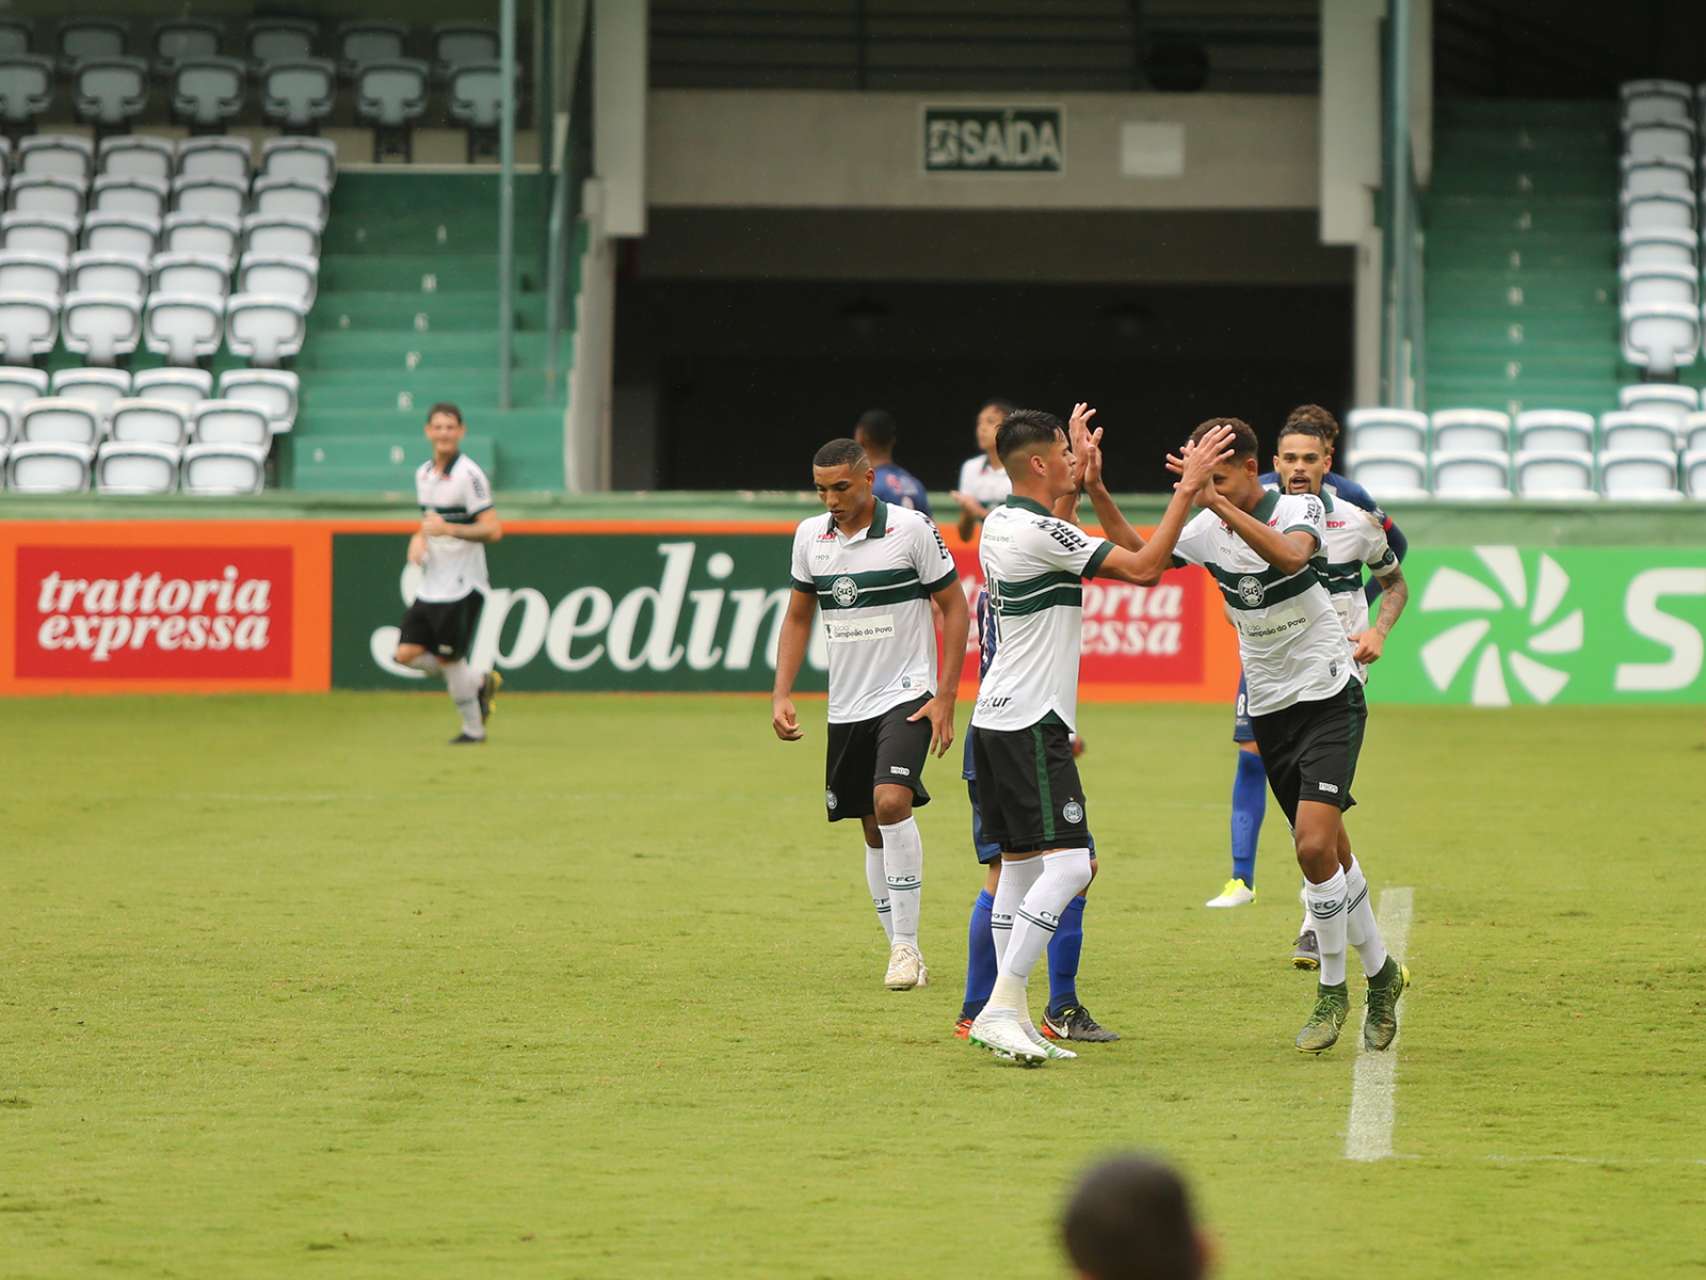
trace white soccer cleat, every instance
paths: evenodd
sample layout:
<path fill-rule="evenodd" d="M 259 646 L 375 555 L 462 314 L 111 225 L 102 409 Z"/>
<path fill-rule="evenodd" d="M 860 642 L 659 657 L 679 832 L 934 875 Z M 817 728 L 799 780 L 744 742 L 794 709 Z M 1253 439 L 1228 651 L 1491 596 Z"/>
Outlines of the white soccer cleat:
<path fill-rule="evenodd" d="M 1056 1044 L 1042 1035 L 1031 1021 L 1027 1018 L 1024 1025 L 1027 1036 L 1037 1048 L 1043 1052 L 1048 1059 L 1055 1060 L 1072 1060 L 1078 1057 L 1077 1053 Z"/>
<path fill-rule="evenodd" d="M 1241 879 L 1234 878 L 1228 880 L 1219 895 L 1207 901 L 1204 906 L 1212 909 L 1231 908 L 1254 903 L 1256 895 Z"/>
<path fill-rule="evenodd" d="M 908 942 L 894 942 L 891 947 L 890 958 L 884 981 L 889 990 L 907 990 L 928 985 L 928 970 L 917 947 Z"/>
<path fill-rule="evenodd" d="M 970 1043 L 986 1049 L 998 1058 L 1029 1067 L 1042 1065 L 1047 1057 L 1046 1053 L 1031 1042 L 1021 1017 L 1012 1011 L 1000 1011 L 993 1014 L 987 1008 L 973 1023 L 968 1036 Z"/>

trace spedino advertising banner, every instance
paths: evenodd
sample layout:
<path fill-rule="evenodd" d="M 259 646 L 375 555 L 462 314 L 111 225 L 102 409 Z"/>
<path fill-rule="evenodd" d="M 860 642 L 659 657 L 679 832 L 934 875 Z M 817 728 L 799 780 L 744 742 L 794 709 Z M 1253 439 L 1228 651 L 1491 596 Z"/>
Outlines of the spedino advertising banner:
<path fill-rule="evenodd" d="M 1404 562 L 1412 599 L 1371 676 L 1368 693 L 1373 700 L 1496 707 L 1517 705 L 1706 702 L 1706 548 L 1524 549 L 1510 545 L 1414 552 Z"/>
<path fill-rule="evenodd" d="M 512 533 L 488 552 L 492 584 L 472 649 L 475 666 L 495 665 L 511 689 L 768 691 L 772 684 L 780 622 L 788 602 L 789 526 L 761 532 L 709 529 Z M 1230 700 L 1238 680 L 1233 639 L 1201 574 L 1180 574 L 1151 589 L 1099 581 L 1085 584 L 1083 681 L 1087 697 Z M 418 686 L 424 677 L 392 662 L 401 616 L 414 595 L 419 574 L 405 564 L 406 536 L 342 532 L 333 538 L 333 683 L 350 689 Z M 821 629 L 815 626 L 799 689 L 825 689 L 827 653 Z M 975 549 L 950 543 L 968 598 L 979 586 Z"/>

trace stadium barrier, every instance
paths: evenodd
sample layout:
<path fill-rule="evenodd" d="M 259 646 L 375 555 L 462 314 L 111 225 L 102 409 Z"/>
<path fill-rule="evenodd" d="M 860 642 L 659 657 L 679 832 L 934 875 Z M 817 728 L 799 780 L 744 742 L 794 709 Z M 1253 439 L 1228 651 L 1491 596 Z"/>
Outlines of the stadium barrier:
<path fill-rule="evenodd" d="M 0 562 L 14 586 L 0 595 L 0 694 L 405 689 L 423 678 L 390 662 L 395 630 L 417 576 L 403 562 L 410 520 L 0 520 Z M 764 692 L 770 687 L 778 620 L 785 603 L 791 521 L 513 520 L 491 557 L 493 588 L 476 637 L 475 662 L 496 664 L 515 690 Z M 1584 547 L 1499 544 L 1416 550 L 1406 562 L 1412 602 L 1369 683 L 1375 701 L 1482 706 L 1706 701 L 1706 545 L 1647 545 Z M 1085 585 L 1085 700 L 1229 701 L 1237 681 L 1236 645 L 1216 593 L 1201 570 L 1186 570 L 1147 590 L 1102 581 Z M 968 593 L 976 590 L 976 552 L 946 532 Z M 825 687 L 822 641 L 809 653 L 800 688 Z"/>

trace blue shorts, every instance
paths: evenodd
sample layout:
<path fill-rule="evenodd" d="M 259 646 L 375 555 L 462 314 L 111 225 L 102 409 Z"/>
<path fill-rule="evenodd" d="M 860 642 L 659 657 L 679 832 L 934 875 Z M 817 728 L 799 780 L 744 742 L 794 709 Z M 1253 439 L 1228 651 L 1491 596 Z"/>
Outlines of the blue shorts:
<path fill-rule="evenodd" d="M 976 776 L 971 764 L 968 749 L 968 756 L 964 770 L 971 810 L 971 829 L 975 855 L 979 864 L 987 866 L 1000 860 L 1002 850 L 998 841 L 986 840 L 983 834 L 979 807 Z M 1092 859 L 1096 856 L 1093 836 L 1088 836 L 1088 845 Z M 968 731 L 967 738 L 969 744 L 970 736 Z"/>
<path fill-rule="evenodd" d="M 1245 678 L 1241 671 L 1236 700 L 1233 739 L 1235 743 L 1254 743 L 1256 740 L 1252 722 L 1247 710 L 1247 694 Z"/>

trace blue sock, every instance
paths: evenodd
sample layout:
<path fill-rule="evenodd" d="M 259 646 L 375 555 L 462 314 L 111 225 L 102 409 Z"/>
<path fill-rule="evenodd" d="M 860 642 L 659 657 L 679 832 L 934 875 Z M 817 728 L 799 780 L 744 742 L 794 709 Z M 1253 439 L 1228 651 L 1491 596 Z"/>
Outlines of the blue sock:
<path fill-rule="evenodd" d="M 990 998 L 997 975 L 997 963 L 991 929 L 993 898 L 987 890 L 982 890 L 976 899 L 971 910 L 968 934 L 968 957 L 962 1018 L 975 1018 L 980 1014 Z"/>
<path fill-rule="evenodd" d="M 1050 988 L 1049 1013 L 1056 1014 L 1066 1007 L 1078 1003 L 1075 984 L 1083 942 L 1083 915 L 1087 899 L 1081 896 L 1071 899 L 1063 912 L 1058 927 L 1047 948 Z"/>
<path fill-rule="evenodd" d="M 1265 814 L 1267 785 L 1264 768 L 1260 756 L 1240 749 L 1232 797 L 1231 838 L 1233 877 L 1242 880 L 1250 888 L 1254 889 L 1254 869 L 1260 832 Z"/>

